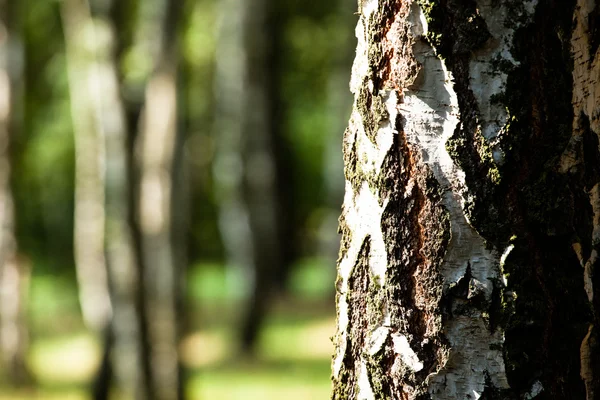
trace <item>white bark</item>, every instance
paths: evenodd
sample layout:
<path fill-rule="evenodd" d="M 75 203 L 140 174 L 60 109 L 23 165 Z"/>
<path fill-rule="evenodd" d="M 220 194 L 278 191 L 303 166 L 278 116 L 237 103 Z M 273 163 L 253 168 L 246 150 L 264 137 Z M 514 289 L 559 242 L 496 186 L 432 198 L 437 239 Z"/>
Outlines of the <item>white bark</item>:
<path fill-rule="evenodd" d="M 121 96 L 116 61 L 112 55 L 117 42 L 117 34 L 111 20 L 104 14 L 91 15 L 94 21 L 90 32 L 93 38 L 95 67 L 91 76 L 92 86 L 91 97 L 96 100 L 95 117 L 105 154 L 104 170 L 105 210 L 105 244 L 107 269 L 111 284 L 112 326 L 114 341 L 111 358 L 118 384 L 129 397 L 139 399 L 148 398 L 143 370 L 144 361 L 143 352 L 141 312 L 138 302 L 140 288 L 139 279 L 139 264 L 135 253 L 133 232 L 130 223 L 132 212 L 130 205 L 132 185 L 130 181 L 127 139 L 128 133 Z"/>
<path fill-rule="evenodd" d="M 105 154 L 100 131 L 99 111 L 100 103 L 94 79 L 96 75 L 95 48 L 97 44 L 94 32 L 94 24 L 87 5 L 83 0 L 64 1 L 61 9 L 64 23 L 71 110 L 75 143 L 75 200 L 74 241 L 75 259 L 81 309 L 86 325 L 97 332 L 101 332 L 108 324 L 112 311 L 111 307 L 104 251 L 104 227 L 105 223 L 104 200 L 104 180 L 103 171 L 105 160 Z"/>
<path fill-rule="evenodd" d="M 443 192 L 442 203 L 450 218 L 450 239 L 439 271 L 444 292 L 459 284 L 469 274 L 469 297 L 481 296 L 487 303 L 492 301 L 493 282 L 502 282 L 501 249 L 492 249 L 472 226 L 465 211 L 466 197 L 472 195 L 465 181 L 465 173 L 452 159 L 446 147 L 448 141 L 455 133 L 460 122 L 459 107 L 453 74 L 449 71 L 444 59 L 427 43 L 428 24 L 420 5 L 415 1 L 404 2 L 382 40 L 396 44 L 395 51 L 404 51 L 401 63 L 417 62 L 417 76 L 405 78 L 404 87 L 394 87 L 393 83 L 378 89 L 372 77 L 383 72 L 374 71 L 370 57 L 376 44 L 369 41 L 375 13 L 382 12 L 382 1 L 367 0 L 359 2 L 360 19 L 356 29 L 358 43 L 350 87 L 356 99 L 344 145 L 346 154 L 355 153 L 358 172 L 367 177 L 378 177 L 384 174 L 385 158 L 393 151 L 394 137 L 402 133 L 406 138 L 409 147 L 432 173 Z M 424 337 L 419 338 L 421 348 L 440 334 L 447 340 L 448 349 L 438 355 L 438 365 L 423 382 L 432 399 L 452 399 L 479 398 L 489 384 L 498 389 L 509 389 L 502 351 L 504 333 L 501 328 L 490 332 L 486 313 L 473 307 L 468 313 L 460 313 L 444 321 L 441 329 L 433 322 L 429 323 Z M 357 186 L 347 174 L 342 220 L 352 237 L 338 265 L 338 324 L 337 351 L 333 361 L 333 379 L 343 379 L 344 361 L 357 338 L 351 337 L 350 282 L 360 260 L 363 243 L 370 243 L 368 265 L 373 278 L 377 280 L 379 293 L 386 293 L 386 276 L 396 274 L 389 270 L 390 255 L 385 246 L 392 238 L 385 237 L 382 227 L 389 198 L 385 196 L 386 191 L 365 179 Z M 505 90 L 507 75 L 498 71 L 497 62 L 517 64 L 510 51 L 514 32 L 519 23 L 512 20 L 506 5 L 481 0 L 476 8 L 487 24 L 492 37 L 483 48 L 470 57 L 470 87 L 481 113 L 478 120 L 480 131 L 493 152 L 494 161 L 500 165 L 504 156 L 495 145 L 510 121 L 507 111 L 492 99 Z M 393 324 L 388 314 L 366 333 L 360 360 L 354 360 L 365 368 L 369 357 L 377 354 L 392 339 L 396 359 L 393 369 L 406 368 L 416 374 L 423 369 L 418 347 L 411 348 L 416 338 L 406 336 L 402 326 Z M 369 111 L 384 116 L 376 123 L 374 138 L 369 137 L 362 96 L 366 87 L 372 100 Z M 379 398 L 365 372 L 357 382 L 359 399 Z M 403 196 L 409 198 L 418 184 L 417 177 L 410 176 Z M 537 5 L 535 0 L 524 3 L 525 24 Z M 408 248 L 409 244 L 402 244 L 407 258 L 415 258 L 423 250 Z M 419 299 L 417 281 L 416 307 L 426 309 L 426 300 Z M 392 73 L 402 74 L 402 65 L 392 64 Z M 414 398 L 413 388 L 404 388 L 408 398 Z M 404 26 L 409 26 L 407 37 L 402 37 Z M 381 108 L 373 104 L 379 99 L 383 102 Z M 403 153 L 401 157 L 416 157 Z"/>
<path fill-rule="evenodd" d="M 181 289 L 179 278 L 184 266 L 177 264 L 173 238 L 176 227 L 173 215 L 174 192 L 184 189 L 174 186 L 174 158 L 177 151 L 176 146 L 183 143 L 178 138 L 177 113 L 177 84 L 178 46 L 175 20 L 180 6 L 177 1 L 167 1 L 159 8 L 160 14 L 154 25 L 154 40 L 161 45 L 154 53 L 154 70 L 150 77 L 146 88 L 144 108 L 142 114 L 141 131 L 136 143 L 140 169 L 139 217 L 144 269 L 144 285 L 149 338 L 151 343 L 151 366 L 155 398 L 160 400 L 177 399 L 180 386 L 178 347 L 179 327 L 177 296 Z"/>

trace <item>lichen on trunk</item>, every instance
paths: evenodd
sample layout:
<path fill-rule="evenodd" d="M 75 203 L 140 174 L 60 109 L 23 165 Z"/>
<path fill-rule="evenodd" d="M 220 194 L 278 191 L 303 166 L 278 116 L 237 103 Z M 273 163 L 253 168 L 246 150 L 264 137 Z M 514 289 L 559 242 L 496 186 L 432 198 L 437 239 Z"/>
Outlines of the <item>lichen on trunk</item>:
<path fill-rule="evenodd" d="M 346 192 L 340 224 L 342 239 L 338 268 L 336 353 L 333 360 L 334 399 L 425 398 L 517 398 L 585 396 L 590 400 L 598 390 L 597 311 L 593 270 L 597 255 L 595 234 L 598 218 L 598 147 L 595 92 L 584 89 L 598 84 L 594 74 L 597 45 L 593 1 L 558 1 L 420 0 L 402 2 L 367 0 L 359 1 L 358 46 L 350 85 L 355 97 L 354 109 L 344 137 Z M 555 300 L 567 292 L 564 302 Z"/>

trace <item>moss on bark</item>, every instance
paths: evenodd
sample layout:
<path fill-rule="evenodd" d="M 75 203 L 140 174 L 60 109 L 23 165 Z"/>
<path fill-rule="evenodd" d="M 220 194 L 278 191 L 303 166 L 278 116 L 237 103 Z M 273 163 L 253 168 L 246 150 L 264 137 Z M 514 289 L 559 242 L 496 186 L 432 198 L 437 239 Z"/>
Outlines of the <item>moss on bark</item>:
<path fill-rule="evenodd" d="M 585 236 L 584 242 L 591 243 L 590 228 L 582 229 L 581 219 L 591 220 L 589 200 L 581 197 L 582 189 L 586 186 L 585 179 L 563 175 L 558 170 L 559 159 L 572 135 L 572 63 L 568 37 L 560 39 L 556 32 L 570 32 L 574 1 L 557 0 L 540 3 L 531 21 L 515 32 L 512 54 L 519 64 L 512 68 L 504 64 L 497 66 L 509 73 L 505 92 L 493 100 L 506 107 L 511 117 L 500 142 L 506 157 L 502 166 L 495 166 L 485 141 L 478 131 L 478 110 L 469 87 L 468 54 L 484 43 L 471 35 L 486 37 L 482 24 L 477 23 L 478 29 L 464 29 L 470 10 L 468 6 L 452 8 L 452 1 L 423 1 L 431 32 L 429 39 L 454 75 L 461 116 L 460 126 L 446 146 L 454 161 L 465 171 L 468 190 L 465 211 L 474 227 L 498 251 L 505 250 L 511 237 L 514 248 L 505 261 L 504 272 L 508 277 L 508 286 L 494 293 L 490 310 L 496 324 L 501 324 L 506 330 L 504 349 L 505 362 L 511 391 L 499 395 L 490 387 L 485 398 L 516 398 L 528 393 L 534 383 L 540 381 L 548 398 L 585 398 L 584 386 L 579 376 L 579 347 L 590 321 L 590 313 L 583 289 L 582 270 L 571 247 L 575 237 Z M 507 2 L 510 13 L 523 22 L 522 4 Z M 558 301 L 567 293 L 569 300 Z"/>

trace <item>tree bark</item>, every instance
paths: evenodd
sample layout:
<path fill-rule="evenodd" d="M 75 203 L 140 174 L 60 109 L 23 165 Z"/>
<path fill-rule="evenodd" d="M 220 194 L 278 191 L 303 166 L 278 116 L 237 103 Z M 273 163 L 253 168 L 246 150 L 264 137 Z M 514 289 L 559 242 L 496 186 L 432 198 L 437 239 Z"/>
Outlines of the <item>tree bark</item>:
<path fill-rule="evenodd" d="M 180 316 L 181 307 L 179 297 L 183 289 L 181 277 L 186 266 L 181 264 L 183 240 L 174 241 L 183 220 L 178 214 L 184 210 L 175 208 L 175 202 L 182 201 L 181 196 L 185 183 L 180 181 L 182 164 L 175 156 L 182 156 L 183 142 L 178 124 L 178 85 L 177 78 L 179 50 L 177 23 L 183 4 L 180 0 L 168 0 L 161 5 L 154 29 L 155 41 L 159 46 L 154 55 L 155 68 L 147 83 L 145 104 L 142 114 L 141 130 L 137 145 L 140 156 L 139 168 L 140 172 L 139 217 L 142 251 L 144 262 L 144 280 L 147 318 L 151 357 L 151 373 L 154 398 L 158 400 L 171 400 L 183 398 L 183 385 L 178 353 L 181 323 Z"/>
<path fill-rule="evenodd" d="M 350 124 L 344 136 L 346 191 L 340 225 L 342 236 L 337 284 L 338 329 L 333 363 L 334 399 L 466 399 L 595 398 L 600 395 L 599 304 L 597 261 L 600 226 L 600 178 L 598 62 L 598 8 L 593 0 L 503 1 L 420 0 L 416 1 L 367 0 L 359 2 L 358 45 L 350 85 L 355 98 Z"/>
<path fill-rule="evenodd" d="M 22 4 L 4 1 L 0 1 L 0 356 L 1 364 L 12 384 L 19 385 L 30 383 L 31 376 L 26 365 L 26 353 L 28 345 L 28 333 L 26 317 L 26 303 L 30 272 L 30 267 L 26 259 L 18 254 L 18 245 L 15 232 L 16 218 L 12 186 L 11 143 L 19 132 L 22 124 L 22 87 L 24 64 L 24 50 L 21 36 Z"/>

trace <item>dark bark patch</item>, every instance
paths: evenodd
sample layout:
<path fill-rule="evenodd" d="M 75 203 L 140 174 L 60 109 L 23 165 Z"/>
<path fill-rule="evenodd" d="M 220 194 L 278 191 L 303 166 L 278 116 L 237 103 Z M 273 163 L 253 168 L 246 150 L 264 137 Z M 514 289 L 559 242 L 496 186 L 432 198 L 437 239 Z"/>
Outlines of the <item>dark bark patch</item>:
<path fill-rule="evenodd" d="M 348 294 L 338 293 L 338 296 L 347 296 L 349 325 L 350 329 L 348 333 L 346 353 L 344 356 L 342 369 L 340 377 L 334 385 L 333 400 L 354 399 L 357 397 L 357 391 L 358 385 L 357 380 L 360 375 L 360 361 L 366 335 L 369 330 L 368 317 L 368 289 L 371 283 L 370 268 L 368 263 L 370 251 L 370 243 L 371 239 L 367 236 L 363 241 L 357 258 L 357 262 L 353 269 L 348 282 Z"/>
<path fill-rule="evenodd" d="M 376 144 L 376 135 L 381 125 L 388 121 L 390 117 L 382 97 L 378 94 L 374 95 L 369 91 L 367 79 L 366 79 L 357 95 L 356 106 L 362 118 L 363 128 L 367 136 L 373 144 Z"/>
<path fill-rule="evenodd" d="M 596 184 L 600 182 L 600 156 L 598 135 L 591 129 L 589 118 L 583 112 L 579 117 L 580 126 L 582 130 L 582 146 L 584 169 L 584 180 L 585 190 L 588 191 L 592 189 Z M 600 37 L 600 31 L 598 35 Z"/>
<path fill-rule="evenodd" d="M 593 10 L 588 14 L 588 24 L 590 43 L 589 42 L 590 47 L 589 51 L 590 59 L 594 59 L 600 44 L 600 8 L 596 2 Z"/>
<path fill-rule="evenodd" d="M 427 38 L 439 54 L 444 58 L 451 58 L 455 56 L 468 54 L 482 47 L 491 37 L 485 21 L 479 13 L 476 2 L 472 0 L 418 0 L 426 17 L 429 28 Z"/>
<path fill-rule="evenodd" d="M 481 393 L 480 400 L 516 400 L 520 398 L 509 390 L 504 389 L 500 389 L 494 386 L 491 378 L 488 372 L 486 370 L 485 375 L 485 384 L 484 391 Z"/>
<path fill-rule="evenodd" d="M 344 171 L 345 179 L 349 181 L 355 193 L 357 193 L 362 181 L 363 176 L 359 173 L 358 162 L 356 147 L 356 133 L 346 127 L 343 137 L 343 149 Z"/>
<path fill-rule="evenodd" d="M 384 44 L 388 32 L 394 20 L 398 15 L 401 8 L 404 2 L 400 2 L 391 0 L 384 0 L 369 18 L 368 25 L 367 39 L 368 47 L 369 78 L 373 83 L 373 93 L 378 94 L 380 90 L 385 87 L 383 83 L 389 80 L 389 76 L 391 71 L 389 63 L 390 56 L 389 49 Z"/>
<path fill-rule="evenodd" d="M 461 27 L 461 16 L 466 15 L 460 7 L 452 8 L 453 0 L 440 1 L 422 0 L 431 31 L 429 39 L 454 75 L 461 117 L 459 126 L 447 147 L 455 162 L 464 170 L 469 191 L 466 212 L 472 224 L 488 243 L 501 252 L 507 247 L 511 236 L 514 248 L 506 260 L 504 271 L 508 277 L 508 287 L 495 293 L 490 304 L 490 327 L 500 324 L 506 328 L 504 351 L 505 363 L 512 396 L 523 397 L 537 380 L 542 383 L 544 398 L 585 398 L 585 389 L 579 375 L 580 365 L 579 349 L 591 318 L 583 286 L 582 269 L 571 247 L 575 238 L 590 242 L 591 226 L 581 223 L 580 218 L 589 219 L 591 210 L 581 192 L 596 179 L 598 168 L 591 163 L 579 175 L 567 178 L 558 172 L 559 160 L 572 136 L 573 115 L 571 102 L 573 82 L 570 38 L 574 0 L 552 0 L 538 3 L 532 22 L 515 32 L 512 55 L 520 63 L 509 71 L 505 93 L 493 99 L 507 107 L 511 120 L 500 144 L 507 158 L 501 168 L 494 165 L 477 130 L 477 107 L 469 87 L 468 52 L 483 45 L 483 41 L 469 42 L 470 30 Z M 525 22 L 522 2 L 507 2 L 509 9 L 521 23 Z M 583 157 L 596 162 L 596 150 Z M 455 46 L 456 41 L 464 43 L 461 50 Z M 593 145 L 588 148 L 594 149 L 593 137 L 585 139 Z M 470 1 L 461 6 L 468 11 Z"/>
<path fill-rule="evenodd" d="M 339 256 L 338 263 L 345 257 L 350 246 L 352 239 L 352 232 L 347 225 L 345 218 L 345 212 L 342 212 L 339 218 L 338 234 L 341 234 L 341 238 Z"/>
<path fill-rule="evenodd" d="M 382 75 L 382 87 L 394 89 L 400 93 L 402 89 L 409 87 L 413 84 L 418 74 L 419 66 L 417 61 L 414 56 L 413 51 L 414 39 L 410 36 L 411 25 L 407 20 L 411 6 L 411 2 L 399 2 L 399 8 L 391 22 L 389 27 L 382 40 L 382 52 L 385 54 L 384 71 Z"/>
<path fill-rule="evenodd" d="M 519 394 L 527 393 L 536 379 L 540 381 L 548 398 L 585 398 L 583 383 L 579 375 L 580 365 L 579 350 L 590 316 L 583 288 L 582 269 L 571 247 L 574 237 L 591 233 L 578 222 L 581 213 L 589 213 L 589 206 L 580 208 L 582 199 L 579 193 L 585 183 L 573 176 L 568 178 L 557 172 L 558 162 L 572 135 L 572 63 L 568 39 L 559 40 L 555 31 L 571 32 L 572 1 L 551 1 L 539 5 L 532 23 L 517 32 L 514 39 L 514 56 L 521 63 L 509 75 L 504 103 L 515 118 L 503 143 L 507 161 L 502 171 L 503 183 L 496 199 L 508 205 L 504 219 L 510 222 L 512 233 L 517 236 L 514 249 L 505 263 L 505 271 L 509 276 L 507 289 L 517 294 L 514 306 L 514 313 L 508 320 L 506 328 L 505 361 L 510 385 Z"/>
<path fill-rule="evenodd" d="M 386 242 L 386 249 L 388 256 L 388 270 L 386 274 L 385 299 L 392 324 L 400 333 L 405 334 L 424 366 L 423 370 L 416 373 L 400 369 L 395 369 L 394 374 L 400 374 L 395 381 L 408 385 L 417 393 L 424 393 L 424 379 L 430 373 L 439 369 L 444 361 L 443 355 L 446 346 L 442 333 L 440 305 L 442 281 L 439 270 L 448 244 L 449 221 L 447 212 L 441 204 L 441 190 L 432 173 L 417 152 L 413 150 L 407 142 L 402 131 L 397 135 L 397 142 L 393 147 L 397 150 L 388 155 L 387 168 L 384 172 L 385 192 L 388 197 L 387 206 L 383 214 L 381 226 Z"/>
<path fill-rule="evenodd" d="M 508 321 L 505 346 L 505 360 L 510 386 L 519 393 L 526 393 L 535 381 L 539 379 L 548 398 L 585 398 L 585 390 L 579 374 L 580 368 L 579 347 L 586 332 L 590 314 L 583 288 L 582 269 L 571 247 L 574 237 L 580 235 L 589 236 L 578 222 L 580 212 L 588 213 L 589 206 L 581 208 L 580 191 L 585 183 L 573 175 L 568 179 L 557 172 L 558 163 L 572 135 L 572 63 L 568 38 L 560 40 L 555 31 L 570 32 L 574 1 L 555 1 L 539 3 L 533 22 L 514 35 L 514 55 L 521 65 L 509 74 L 505 104 L 516 117 L 504 142 L 507 161 L 502 172 L 505 181 L 502 190 L 508 197 L 498 199 L 508 204 L 506 216 L 515 235 L 519 238 L 505 266 L 509 284 L 507 289 L 518 293 L 513 314 Z"/>

